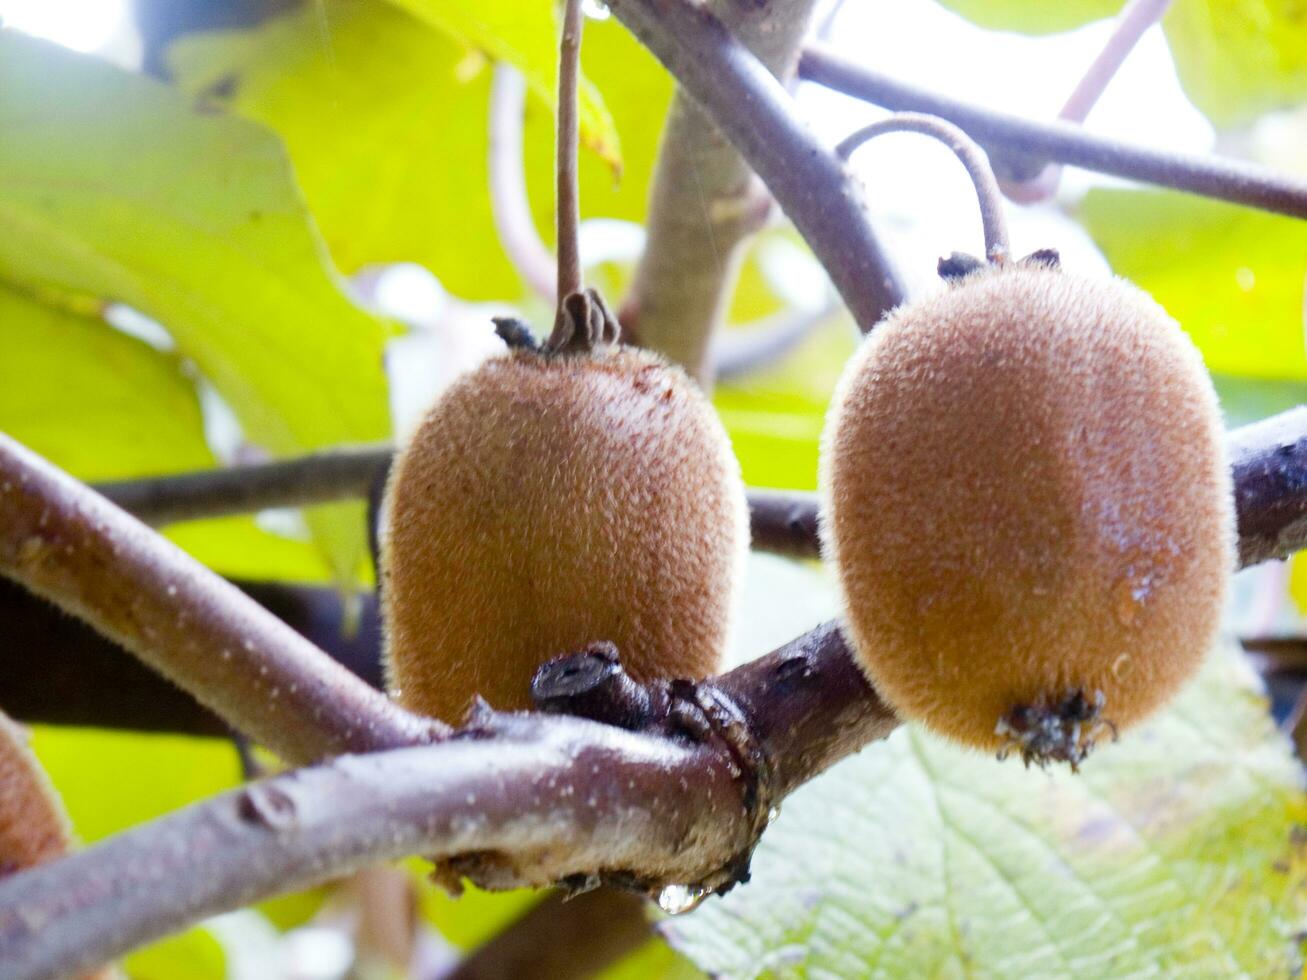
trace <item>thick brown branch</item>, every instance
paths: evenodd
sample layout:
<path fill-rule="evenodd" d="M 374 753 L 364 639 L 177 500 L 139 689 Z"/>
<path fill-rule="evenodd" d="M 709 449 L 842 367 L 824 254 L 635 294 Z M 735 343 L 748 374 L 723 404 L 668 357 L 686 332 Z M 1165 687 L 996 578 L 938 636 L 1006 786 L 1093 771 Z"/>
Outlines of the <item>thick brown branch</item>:
<path fill-rule="evenodd" d="M 0 434 L 0 573 L 82 618 L 206 704 L 236 728 L 290 760 L 304 762 L 331 754 L 409 744 L 434 736 L 436 724 L 404 712 L 336 664 L 273 615 L 117 507 L 8 438 Z"/>
<path fill-rule="evenodd" d="M 706 386 L 711 386 L 713 366 L 709 348 L 724 316 L 737 277 L 743 242 L 764 223 L 768 202 L 750 167 L 692 97 L 678 88 L 665 124 L 651 186 L 647 243 L 622 315 L 634 322 L 640 342 L 679 363 Z M 706 5 L 772 74 L 784 79 L 791 74 L 816 0 L 796 0 L 786 3 L 743 4 L 729 0 L 716 0 Z"/>
<path fill-rule="evenodd" d="M 868 222 L 861 190 L 839 162 L 796 117 L 792 101 L 782 85 L 707 8 L 680 0 L 611 0 L 608 7 L 673 74 L 684 92 L 703 108 L 765 185 L 810 245 L 857 322 L 866 331 L 904 297 L 897 274 Z M 642 318 L 637 320 L 636 332 L 643 338 Z"/>
<path fill-rule="evenodd" d="M 801 77 L 892 110 L 925 112 L 953 122 L 991 150 L 1061 162 L 1097 172 L 1147 182 L 1296 217 L 1307 217 L 1307 182 L 1254 164 L 1211 156 L 1188 155 L 1139 146 L 1087 133 L 1080 126 L 1065 122 L 1038 122 L 979 106 L 907 84 L 843 58 L 820 45 L 808 45 L 800 61 Z"/>
<path fill-rule="evenodd" d="M 659 732 L 632 732 L 568 716 L 479 714 L 462 734 L 437 745 L 348 758 L 263 781 L 127 832 L 83 853 L 0 882 L 0 945 L 6 953 L 0 975 L 10 980 L 56 975 L 111 957 L 205 916 L 356 870 L 371 863 L 421 852 L 442 861 L 446 880 L 461 872 L 487 887 L 618 881 L 648 892 L 672 884 L 726 887 L 741 874 L 771 806 L 791 789 L 898 724 L 855 667 L 836 626 L 826 625 L 770 655 L 699 687 L 682 685 L 679 705 Z"/>
<path fill-rule="evenodd" d="M 646 713 L 659 726 L 635 733 L 565 717 L 484 715 L 473 724 L 477 733 L 430 748 L 351 759 L 274 780 L 164 819 L 55 865 L 23 873 L 0 885 L 0 934 L 14 978 L 64 971 L 103 959 L 201 916 L 402 854 L 422 851 L 445 859 L 446 876 L 459 871 L 492 888 L 561 880 L 625 882 L 647 889 L 678 882 L 726 885 L 738 874 L 770 807 L 797 786 L 870 741 L 883 737 L 898 723 L 859 672 L 836 625 L 827 623 L 772 654 L 705 684 L 660 687 L 661 706 L 617 713 L 631 725 Z M 1277 459 L 1291 471 L 1301 465 L 1307 409 L 1241 431 L 1232 438 L 1241 525 L 1281 549 L 1290 545 L 1271 520 L 1298 529 L 1307 501 L 1283 508 L 1247 504 L 1263 496 L 1245 491 L 1277 486 L 1294 500 L 1300 495 L 1273 470 Z"/>

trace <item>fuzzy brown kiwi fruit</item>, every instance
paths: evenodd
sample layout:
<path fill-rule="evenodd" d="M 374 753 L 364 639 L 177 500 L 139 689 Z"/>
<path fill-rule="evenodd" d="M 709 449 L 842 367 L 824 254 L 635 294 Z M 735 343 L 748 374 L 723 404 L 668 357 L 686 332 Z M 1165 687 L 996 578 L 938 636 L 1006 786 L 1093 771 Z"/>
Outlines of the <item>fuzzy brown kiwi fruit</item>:
<path fill-rule="evenodd" d="M 48 861 L 68 853 L 73 847 L 72 831 L 59 798 L 45 773 L 28 746 L 26 731 L 0 713 L 0 876 Z"/>
<path fill-rule="evenodd" d="M 517 320 L 495 321 L 510 349 L 454 384 L 435 402 L 396 462 L 386 490 L 381 548 L 388 685 L 404 706 L 458 724 L 477 694 L 499 710 L 529 708 L 531 679 L 542 662 L 605 641 L 617 645 L 625 669 L 638 681 L 677 677 L 700 679 L 719 670 L 748 539 L 747 504 L 737 462 L 714 411 L 690 379 L 655 355 L 616 344 L 620 328 L 597 292 L 582 285 L 577 232 L 577 94 L 582 17 L 580 0 L 565 0 L 560 45 L 557 188 L 559 302 L 553 334 L 541 349 Z"/>
<path fill-rule="evenodd" d="M 27 732 L 0 711 L 0 878 L 66 855 L 75 848 L 73 832 L 61 800 L 41 765 L 29 747 Z M 118 980 L 120 973 L 110 965 L 80 975 L 81 980 Z"/>
<path fill-rule="evenodd" d="M 1091 279 L 1064 273 L 1051 249 L 1011 262 L 1000 194 L 983 151 L 960 130 L 934 117 L 908 113 L 878 121 L 854 133 L 837 148 L 844 159 L 873 135 L 906 129 L 942 139 L 967 166 L 979 198 L 989 263 L 956 254 L 939 265 L 949 289 L 896 311 L 874 329 L 843 373 L 829 413 L 821 456 L 823 548 L 837 569 L 849 631 L 858 658 L 875 686 L 901 715 L 969 747 L 1020 753 L 1026 763 L 1081 762 L 1096 740 L 1136 723 L 1165 703 L 1195 670 L 1214 639 L 1235 557 L 1234 505 L 1218 402 L 1200 356 L 1178 325 L 1145 293 L 1121 279 Z"/>
<path fill-rule="evenodd" d="M 1194 671 L 1214 638 L 1234 560 L 1233 501 L 1218 403 L 1199 354 L 1178 325 L 1145 293 L 1121 279 L 1086 279 L 1041 262 L 979 267 L 942 293 L 899 309 L 873 331 L 845 371 L 829 414 L 822 455 L 824 546 L 836 565 L 856 654 L 877 688 L 899 713 L 959 742 L 984 749 L 1018 748 L 1028 761 L 1078 761 L 1107 723 L 1125 729 L 1163 705 Z"/>
<path fill-rule="evenodd" d="M 747 505 L 737 463 L 715 413 L 689 377 L 651 352 L 603 344 L 592 351 L 556 354 L 520 349 L 493 358 L 449 388 L 434 404 L 401 454 L 388 485 L 383 556 L 388 683 L 403 705 L 455 724 L 477 694 L 499 709 L 527 709 L 531 676 L 543 661 L 602 640 L 616 644 L 628 672 L 639 681 L 670 677 L 702 678 L 719 670 L 748 538 Z"/>

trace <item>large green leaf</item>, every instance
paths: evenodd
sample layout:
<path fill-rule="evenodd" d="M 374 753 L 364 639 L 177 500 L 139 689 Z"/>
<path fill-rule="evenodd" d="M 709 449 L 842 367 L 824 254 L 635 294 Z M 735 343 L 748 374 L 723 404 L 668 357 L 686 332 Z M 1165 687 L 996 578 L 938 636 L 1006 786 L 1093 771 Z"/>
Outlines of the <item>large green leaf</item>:
<path fill-rule="evenodd" d="M 216 463 L 206 443 L 196 391 L 178 359 L 115 330 L 102 321 L 46 305 L 0 285 L 0 430 L 81 478 L 90 481 L 212 467 Z"/>
<path fill-rule="evenodd" d="M 209 103 L 215 101 L 277 130 L 286 141 L 295 169 L 336 261 L 348 271 L 370 263 L 413 261 L 430 268 L 451 292 L 472 299 L 512 299 L 523 289 L 498 240 L 494 229 L 487 169 L 490 64 L 459 40 L 389 5 L 334 1 L 291 13 L 248 31 L 226 31 L 192 36 L 175 46 L 169 59 L 183 89 Z M 621 182 L 597 156 L 581 155 L 582 201 L 585 215 L 635 219 L 642 216 L 658 130 L 648 119 L 659 118 L 670 94 L 670 82 L 649 55 L 618 26 L 601 23 L 589 26 L 583 52 L 586 70 L 616 96 L 617 117 L 628 152 Z M 553 118 L 539 99 L 530 100 L 524 139 L 529 193 L 538 228 L 551 240 L 553 197 Z"/>
<path fill-rule="evenodd" d="M 389 434 L 382 359 L 385 325 L 357 308 L 343 294 L 293 182 L 281 148 L 273 136 L 246 122 L 198 113 L 172 89 L 9 30 L 0 32 L 0 244 L 0 278 L 29 288 L 122 301 L 159 321 L 232 406 L 250 438 L 277 453 L 293 453 L 344 442 L 373 440 Z M 317 510 L 309 519 L 340 575 L 353 574 L 365 549 L 360 507 L 345 505 Z"/>
<path fill-rule="evenodd" d="M 47 305 L 0 284 L 0 430 L 87 482 L 210 468 L 217 464 L 207 444 L 195 387 L 179 358 L 113 329 L 99 319 Z M 326 571 L 322 558 L 311 545 L 264 532 L 251 518 L 230 518 L 177 525 L 167 535 L 197 558 L 224 574 L 306 581 L 323 581 Z"/>
<path fill-rule="evenodd" d="M 1243 122 L 1266 110 L 1295 104 L 1307 96 L 1307 8 L 1298 0 L 1176 0 L 1164 19 L 1164 27 L 1182 85 L 1190 99 L 1219 126 Z M 1117 13 L 1123 0 L 979 0 L 939 0 L 945 6 L 988 28 L 1039 34 L 1065 30 Z"/>
<path fill-rule="evenodd" d="M 1090 192 L 1083 204 L 1083 220 L 1115 270 L 1150 292 L 1182 325 L 1201 349 L 1209 371 L 1265 379 L 1307 379 L 1307 358 L 1303 330 L 1304 276 L 1307 272 L 1307 226 L 1297 220 L 1177 193 L 1098 189 Z"/>
<path fill-rule="evenodd" d="M 1301 824 L 1307 817 L 1300 765 L 1269 719 L 1257 682 L 1237 651 L 1223 647 L 1166 714 L 1099 751 L 1078 774 L 1041 772 L 952 747 L 909 726 L 798 791 L 762 839 L 749 884 L 665 926 L 675 945 L 716 977 L 874 976 L 1081 977 L 1287 977 L 1300 968 L 1296 937 L 1307 911 Z"/>

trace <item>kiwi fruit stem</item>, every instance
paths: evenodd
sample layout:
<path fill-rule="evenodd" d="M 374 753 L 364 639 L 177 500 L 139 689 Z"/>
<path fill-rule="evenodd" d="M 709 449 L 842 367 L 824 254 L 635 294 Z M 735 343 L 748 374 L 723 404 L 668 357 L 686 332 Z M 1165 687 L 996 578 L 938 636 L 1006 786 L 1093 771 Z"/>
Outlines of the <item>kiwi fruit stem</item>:
<path fill-rule="evenodd" d="M 935 138 L 949 147 L 966 167 L 977 195 L 984 233 L 986 257 L 992 265 L 1002 265 L 1010 255 L 1009 239 L 1000 188 L 984 150 L 962 130 L 943 119 L 926 113 L 897 113 L 857 130 L 839 143 L 835 152 L 846 163 L 854 151 L 876 136 L 894 132 L 914 132 Z"/>

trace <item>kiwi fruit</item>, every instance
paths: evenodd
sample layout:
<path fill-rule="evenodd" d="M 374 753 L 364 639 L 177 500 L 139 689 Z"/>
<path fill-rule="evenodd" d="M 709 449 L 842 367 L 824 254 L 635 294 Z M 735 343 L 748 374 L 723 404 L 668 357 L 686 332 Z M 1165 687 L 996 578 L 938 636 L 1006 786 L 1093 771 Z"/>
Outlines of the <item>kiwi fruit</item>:
<path fill-rule="evenodd" d="M 61 802 L 44 771 L 28 746 L 26 731 L 0 712 L 0 877 L 64 855 L 73 849 L 72 831 Z"/>
<path fill-rule="evenodd" d="M 844 372 L 829 412 L 821 455 L 823 549 L 836 568 L 852 645 L 871 682 L 899 713 L 957 742 L 986 750 L 1019 751 L 1026 762 L 1081 761 L 1094 741 L 1139 722 L 1169 700 L 1195 670 L 1214 639 L 1235 557 L 1233 499 L 1218 402 L 1197 350 L 1177 324 L 1144 292 L 1121 279 L 1080 277 L 1059 270 L 1052 252 L 1040 252 L 1028 262 L 952 263 L 953 282 L 943 292 L 899 308 L 873 330 Z"/>
<path fill-rule="evenodd" d="M 720 421 L 691 379 L 653 353 L 609 343 L 551 352 L 522 347 L 493 358 L 452 385 L 429 410 L 398 459 L 387 487 L 382 551 L 386 663 L 391 691 L 404 706 L 457 724 L 477 694 L 499 710 L 529 708 L 529 682 L 540 663 L 604 640 L 616 644 L 626 670 L 639 681 L 671 677 L 702 678 L 719 670 L 748 541 L 747 505 L 739 469 Z"/>

